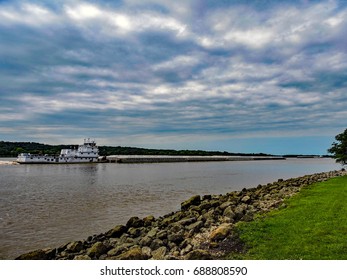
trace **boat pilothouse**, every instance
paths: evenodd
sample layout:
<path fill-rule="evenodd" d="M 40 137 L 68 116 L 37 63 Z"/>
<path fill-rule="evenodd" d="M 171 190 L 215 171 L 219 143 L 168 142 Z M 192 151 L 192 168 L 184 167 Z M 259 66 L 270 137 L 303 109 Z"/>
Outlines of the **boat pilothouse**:
<path fill-rule="evenodd" d="M 95 141 L 89 138 L 84 139 L 84 145 L 79 145 L 77 149 L 61 149 L 60 155 L 56 156 L 50 155 L 39 155 L 27 153 L 22 153 L 18 155 L 17 162 L 20 163 L 84 163 L 97 162 L 99 155 L 99 151 Z"/>

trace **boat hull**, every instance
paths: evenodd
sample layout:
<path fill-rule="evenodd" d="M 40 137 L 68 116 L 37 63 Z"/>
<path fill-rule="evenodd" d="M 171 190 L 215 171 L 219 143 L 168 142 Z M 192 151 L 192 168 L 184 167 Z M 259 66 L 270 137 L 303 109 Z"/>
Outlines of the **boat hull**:
<path fill-rule="evenodd" d="M 29 157 L 27 158 L 18 158 L 16 162 L 20 164 L 60 164 L 79 163 L 94 163 L 98 161 L 97 158 L 66 158 L 52 157 L 46 158 L 48 157 Z"/>

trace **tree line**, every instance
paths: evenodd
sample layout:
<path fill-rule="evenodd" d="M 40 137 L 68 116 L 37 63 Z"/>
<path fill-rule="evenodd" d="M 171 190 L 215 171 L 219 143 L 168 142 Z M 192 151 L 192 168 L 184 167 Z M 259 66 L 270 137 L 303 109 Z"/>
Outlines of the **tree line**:
<path fill-rule="evenodd" d="M 181 156 L 185 155 L 196 156 L 210 156 L 214 155 L 235 156 L 265 156 L 269 154 L 261 153 L 232 153 L 224 151 L 214 151 L 192 150 L 184 150 L 162 149 L 150 149 L 133 147 L 109 146 L 99 146 L 99 152 L 100 156 L 117 155 L 174 155 Z M 61 149 L 77 148 L 77 145 L 51 145 L 33 142 L 10 142 L 0 141 L 0 157 L 17 157 L 21 153 L 43 154 L 54 155 L 59 154 Z"/>

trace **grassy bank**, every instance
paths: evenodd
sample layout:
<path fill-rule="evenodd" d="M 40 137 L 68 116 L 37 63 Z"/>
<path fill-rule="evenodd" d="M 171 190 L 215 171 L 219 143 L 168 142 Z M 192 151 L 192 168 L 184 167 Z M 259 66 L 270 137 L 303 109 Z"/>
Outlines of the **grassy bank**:
<path fill-rule="evenodd" d="M 334 178 L 324 182 L 316 183 L 301 190 L 301 192 L 287 201 L 287 207 L 280 210 L 276 210 L 249 223 L 239 223 L 237 229 L 241 239 L 245 244 L 246 253 L 240 254 L 232 254 L 227 258 L 236 259 L 262 259 L 266 260 L 275 259 L 317 259 L 321 260 L 332 259 L 347 260 L 347 176 Z"/>

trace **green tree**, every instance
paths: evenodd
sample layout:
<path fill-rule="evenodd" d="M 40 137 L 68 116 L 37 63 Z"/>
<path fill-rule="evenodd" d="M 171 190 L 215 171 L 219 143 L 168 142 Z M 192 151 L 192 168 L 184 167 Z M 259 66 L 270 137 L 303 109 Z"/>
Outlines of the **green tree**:
<path fill-rule="evenodd" d="M 337 162 L 341 163 L 343 165 L 347 164 L 347 129 L 344 129 L 346 130 L 342 133 L 338 134 L 335 138 L 336 142 L 333 142 L 332 147 L 329 149 L 328 150 L 329 153 L 334 154 L 333 155 Z"/>
<path fill-rule="evenodd" d="M 25 149 L 22 148 L 22 147 L 18 147 L 14 150 L 15 154 L 25 153 L 26 152 Z"/>

